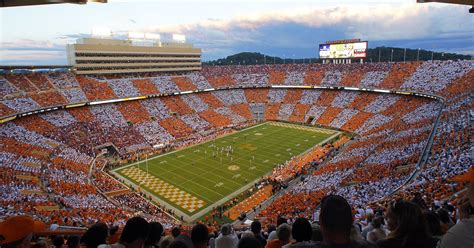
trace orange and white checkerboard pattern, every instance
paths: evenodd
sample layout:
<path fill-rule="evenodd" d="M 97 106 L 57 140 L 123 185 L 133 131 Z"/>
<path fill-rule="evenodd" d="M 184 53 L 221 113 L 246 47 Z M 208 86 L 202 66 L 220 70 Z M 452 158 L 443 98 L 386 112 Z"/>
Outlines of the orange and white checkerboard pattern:
<path fill-rule="evenodd" d="M 271 121 L 270 125 L 283 127 L 296 129 L 308 131 L 317 132 L 327 134 L 332 134 L 337 133 L 334 131 L 313 127 L 304 126 L 291 124 L 288 123 L 272 122 Z"/>
<path fill-rule="evenodd" d="M 125 169 L 121 170 L 121 173 L 130 178 L 136 182 L 141 183 L 140 185 L 149 189 L 153 192 L 161 197 L 166 199 L 171 202 L 177 205 L 191 213 L 201 208 L 205 205 L 204 201 L 164 181 L 150 174 L 149 173 L 147 178 L 147 173 L 132 166 Z"/>

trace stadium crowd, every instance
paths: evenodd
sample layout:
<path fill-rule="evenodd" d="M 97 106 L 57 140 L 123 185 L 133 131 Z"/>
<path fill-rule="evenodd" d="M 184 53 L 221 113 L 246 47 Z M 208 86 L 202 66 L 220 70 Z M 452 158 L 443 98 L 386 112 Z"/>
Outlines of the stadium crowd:
<path fill-rule="evenodd" d="M 109 226 L 125 225 L 119 243 L 126 247 L 135 241 L 127 239 L 128 222 L 147 226 L 146 221 L 157 221 L 168 230 L 179 223 L 164 210 L 147 201 L 135 191 L 109 197 L 105 193 L 122 189 L 122 184 L 96 171 L 89 177 L 90 163 L 104 143 L 114 147 L 121 159 L 132 159 L 139 151 L 156 152 L 154 145 L 171 144 L 178 148 L 203 141 L 230 131 L 226 128 L 233 125 L 250 125 L 249 115 L 244 116 L 235 106 L 248 108 L 253 101 L 267 104 L 264 117 L 268 120 L 288 120 L 341 128 L 359 135 L 350 142 L 337 146 L 329 145 L 322 150 L 315 149 L 305 157 L 297 157 L 273 170 L 270 180 L 287 181 L 304 174 L 304 179 L 257 214 L 269 231 L 262 236 L 257 224 L 252 224 L 251 232 L 240 230 L 234 233 L 241 238 L 231 238 L 227 240 L 240 247 L 252 247 L 253 237 L 262 243 L 275 227 L 273 221 L 284 216 L 289 226 L 284 225 L 277 234 L 290 230 L 297 232 L 290 238 L 282 238 L 280 244 L 294 240 L 288 247 L 304 247 L 310 239 L 327 242 L 331 235 L 325 234 L 325 199 L 331 199 L 346 209 L 339 209 L 341 218 L 349 209 L 356 222 L 347 225 L 349 218 L 326 230 L 340 231 L 351 236 L 345 242 L 359 241 L 376 242 L 379 247 L 398 247 L 396 242 L 423 240 L 424 247 L 433 247 L 442 235 L 449 236 L 449 228 L 466 213 L 465 207 L 455 211 L 454 204 L 466 205 L 462 198 L 452 196 L 464 186 L 452 180 L 472 167 L 470 126 L 473 114 L 470 108 L 470 94 L 474 78 L 472 62 L 467 61 L 435 61 L 419 63 L 380 63 L 361 65 L 302 65 L 205 67 L 201 73 L 196 72 L 179 79 L 173 76 L 152 75 L 146 79 L 124 78 L 100 78 L 76 76 L 69 74 L 10 74 L 0 77 L 0 108 L 2 116 L 36 109 L 64 101 L 71 103 L 137 96 L 147 87 L 161 93 L 172 93 L 186 87 L 198 88 L 240 86 L 250 87 L 274 84 L 371 87 L 408 90 L 437 94 L 444 97 L 444 102 L 410 96 L 328 90 L 258 89 L 265 96 L 256 96 L 253 89 L 228 89 L 205 93 L 149 99 L 137 102 L 133 111 L 123 103 L 91 106 L 23 117 L 0 125 L 0 162 L 2 170 L 0 212 L 3 218 L 19 214 L 28 214 L 47 223 L 87 226 L 100 221 Z M 190 230 L 191 242 L 197 247 L 206 246 L 219 247 L 222 237 L 230 235 L 232 229 L 226 225 L 210 236 L 205 226 L 198 224 Z M 40 100 L 44 91 L 54 91 L 58 98 L 53 101 Z M 430 144 L 431 131 L 436 127 L 430 153 L 423 152 Z M 407 199 L 400 209 L 392 201 L 399 198 Z M 149 238 L 145 229 L 139 238 L 143 243 Z M 137 212 L 143 213 L 147 220 L 132 218 Z M 281 247 L 267 237 L 268 247 Z M 391 222 L 390 218 L 406 221 L 420 221 L 416 223 Z M 311 243 L 307 246 L 324 247 L 328 244 Z M 430 219 L 427 230 L 419 224 Z M 438 229 L 437 218 L 443 221 L 442 231 Z M 329 194 L 335 194 L 343 197 L 324 198 Z M 193 239 L 193 232 L 203 236 Z M 428 162 L 420 163 L 424 154 Z M 448 247 L 442 239 L 441 247 Z M 409 215 L 408 220 L 399 214 Z M 308 220 L 318 221 L 311 225 Z"/>

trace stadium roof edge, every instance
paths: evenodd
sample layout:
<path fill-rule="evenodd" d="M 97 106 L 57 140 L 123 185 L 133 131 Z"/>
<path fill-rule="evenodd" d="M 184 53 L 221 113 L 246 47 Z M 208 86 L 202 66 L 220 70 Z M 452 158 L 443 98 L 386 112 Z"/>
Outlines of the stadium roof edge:
<path fill-rule="evenodd" d="M 30 6 L 37 5 L 56 4 L 62 4 L 66 3 L 75 4 L 87 4 L 88 2 L 107 3 L 108 0 L 3 0 L 1 1 L 0 2 L 0 8 L 7 7 L 13 7 Z"/>

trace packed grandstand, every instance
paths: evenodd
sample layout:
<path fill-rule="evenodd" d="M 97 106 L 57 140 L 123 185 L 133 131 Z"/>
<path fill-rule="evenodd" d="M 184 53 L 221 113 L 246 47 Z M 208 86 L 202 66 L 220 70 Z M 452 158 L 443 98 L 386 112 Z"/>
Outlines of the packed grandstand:
<path fill-rule="evenodd" d="M 300 229 L 302 218 L 317 221 L 323 210 L 322 199 L 329 194 L 343 196 L 351 207 L 360 238 L 371 241 L 362 230 L 370 226 L 373 216 L 387 209 L 393 201 L 401 198 L 415 202 L 425 211 L 447 213 L 441 218 L 442 234 L 452 227 L 459 216 L 455 207 L 462 198 L 465 183 L 452 178 L 467 173 L 472 164 L 471 123 L 473 117 L 471 97 L 474 69 L 473 61 L 427 61 L 423 62 L 352 64 L 304 64 L 229 66 L 203 66 L 202 71 L 182 74 L 164 74 L 148 73 L 92 76 L 77 75 L 67 72 L 55 73 L 6 73 L 0 75 L 0 134 L 1 194 L 0 215 L 4 218 L 26 214 L 49 225 L 78 228 L 80 234 L 94 223 L 101 222 L 110 227 L 123 227 L 134 216 L 139 215 L 150 222 L 160 222 L 168 234 L 175 226 L 190 234 L 199 233 L 197 222 L 205 224 L 213 235 L 229 232 L 223 222 L 237 221 L 239 236 L 246 234 L 245 217 L 261 224 L 266 236 L 270 234 L 280 218 Z M 299 123 L 342 131 L 351 135 L 312 150 L 276 167 L 256 184 L 255 190 L 228 202 L 194 223 L 183 222 L 182 217 L 168 207 L 149 201 L 143 193 L 130 188 L 107 172 L 118 163 L 125 163 L 164 151 L 162 143 L 166 149 L 179 149 L 266 121 Z M 100 156 L 105 143 L 114 147 L 114 158 Z M 262 116 L 254 114 L 256 107 L 264 111 Z M 254 223 L 251 230 L 259 228 Z"/>

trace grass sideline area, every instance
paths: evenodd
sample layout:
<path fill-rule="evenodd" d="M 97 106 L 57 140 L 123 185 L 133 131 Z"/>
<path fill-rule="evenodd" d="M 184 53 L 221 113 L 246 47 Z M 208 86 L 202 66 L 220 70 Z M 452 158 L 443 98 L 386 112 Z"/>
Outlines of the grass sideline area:
<path fill-rule="evenodd" d="M 340 133 L 336 131 L 287 123 L 267 122 L 216 139 L 151 158 L 146 162 L 135 163 L 112 170 L 113 173 L 125 179 L 136 188 L 149 193 L 156 197 L 159 202 L 164 202 L 188 216 L 192 216 L 215 203 L 222 200 L 270 172 L 276 166 L 328 139 Z"/>

